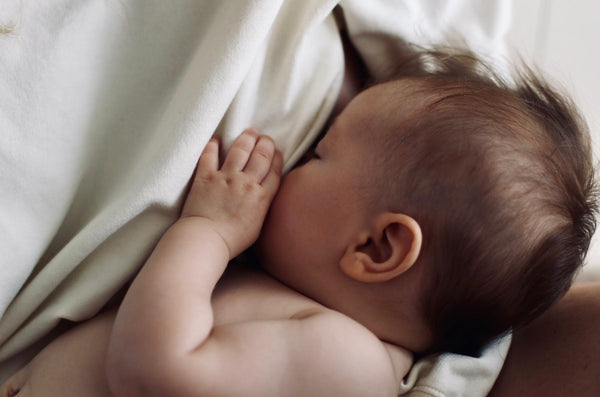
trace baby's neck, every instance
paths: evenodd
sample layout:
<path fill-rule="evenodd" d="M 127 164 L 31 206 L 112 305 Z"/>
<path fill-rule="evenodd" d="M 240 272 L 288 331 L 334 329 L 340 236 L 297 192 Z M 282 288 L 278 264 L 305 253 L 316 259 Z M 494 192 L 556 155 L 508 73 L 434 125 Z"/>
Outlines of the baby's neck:
<path fill-rule="evenodd" d="M 345 280 L 340 280 L 345 285 L 335 286 L 327 289 L 323 296 L 316 296 L 312 298 L 332 309 L 340 312 L 360 323 L 376 335 L 380 340 L 406 349 L 413 352 L 426 350 L 432 337 L 429 329 L 415 308 L 419 307 L 412 297 L 408 296 L 401 299 L 402 304 L 400 309 L 389 307 L 389 299 L 382 299 L 382 294 L 378 291 L 389 286 L 376 288 L 373 284 L 362 284 L 351 281 L 348 286 Z"/>

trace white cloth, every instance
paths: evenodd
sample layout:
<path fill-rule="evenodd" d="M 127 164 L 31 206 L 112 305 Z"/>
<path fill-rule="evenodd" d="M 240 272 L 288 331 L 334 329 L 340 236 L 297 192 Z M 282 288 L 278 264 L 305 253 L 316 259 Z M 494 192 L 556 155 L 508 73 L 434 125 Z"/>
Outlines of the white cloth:
<path fill-rule="evenodd" d="M 281 0 L 196 1 L 133 0 L 129 1 L 81 0 L 60 0 L 49 2 L 19 2 L 21 6 L 11 8 L 15 29 L 12 34 L 0 35 L 0 182 L 3 191 L 0 197 L 0 315 L 0 362 L 23 349 L 50 330 L 62 317 L 76 322 L 91 317 L 136 272 L 165 228 L 176 219 L 186 186 L 205 143 L 217 129 L 227 146 L 245 127 L 254 126 L 274 137 L 289 167 L 320 130 L 334 104 L 343 78 L 343 48 L 331 10 L 338 1 L 309 0 L 285 2 Z"/>
<path fill-rule="evenodd" d="M 421 359 L 415 363 L 401 385 L 400 395 L 405 395 L 411 397 L 472 397 L 487 396 L 496 379 L 508 353 L 511 341 L 511 334 L 491 343 L 484 349 L 479 357 L 473 357 L 448 353 Z"/>
<path fill-rule="evenodd" d="M 510 28 L 512 5 L 511 0 L 490 0 L 486 1 L 466 0 L 341 0 L 340 5 L 343 9 L 348 28 L 353 42 L 366 62 L 370 72 L 377 77 L 388 69 L 403 49 L 403 41 L 425 46 L 433 44 L 465 45 L 492 64 L 502 73 L 506 71 L 508 55 L 505 37 Z"/>
<path fill-rule="evenodd" d="M 61 318 L 80 322 L 94 315 L 137 271 L 163 231 L 176 219 L 187 184 L 201 150 L 214 132 L 220 134 L 227 147 L 245 127 L 254 126 L 274 137 L 289 169 L 323 126 L 335 102 L 343 78 L 343 52 L 338 30 L 330 12 L 339 0 L 170 0 L 56 0 L 49 2 L 0 1 L 0 27 L 13 30 L 0 36 L 0 284 L 0 381 L 9 375 L 22 352 L 51 330 Z M 374 74 L 378 65 L 394 61 L 394 41 L 404 39 L 425 45 L 461 33 L 473 48 L 501 54 L 511 3 L 499 0 L 482 3 L 476 0 L 342 0 L 340 4 L 352 39 Z M 477 373 L 477 360 L 469 363 L 482 381 L 491 387 L 502 362 Z M 434 389 L 451 378 L 465 374 L 430 370 L 427 380 Z"/>

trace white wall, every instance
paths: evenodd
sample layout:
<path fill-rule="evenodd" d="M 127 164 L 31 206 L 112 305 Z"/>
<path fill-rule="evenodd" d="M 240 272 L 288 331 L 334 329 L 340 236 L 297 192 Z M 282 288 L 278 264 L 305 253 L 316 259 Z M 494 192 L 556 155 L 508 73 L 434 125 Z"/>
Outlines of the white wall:
<path fill-rule="evenodd" d="M 596 159 L 600 158 L 600 2 L 593 0 L 513 0 L 513 23 L 508 39 L 509 45 L 522 55 L 525 60 L 533 62 L 549 74 L 550 78 L 561 85 L 572 94 L 573 98 L 582 111 L 590 126 Z M 587 263 L 581 278 L 600 280 L 600 230 L 593 240 Z"/>

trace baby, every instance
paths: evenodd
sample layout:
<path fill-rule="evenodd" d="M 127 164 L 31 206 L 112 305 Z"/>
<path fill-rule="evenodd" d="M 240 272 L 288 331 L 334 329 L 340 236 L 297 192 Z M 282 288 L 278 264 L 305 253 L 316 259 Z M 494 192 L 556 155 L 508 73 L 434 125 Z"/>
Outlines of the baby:
<path fill-rule="evenodd" d="M 449 55 L 431 52 L 415 54 L 406 64 L 402 77 L 369 87 L 350 102 L 308 157 L 280 181 L 282 159 L 272 140 L 249 128 L 236 140 L 221 163 L 218 140 L 212 138 L 202 154 L 180 218 L 167 230 L 129 289 L 118 311 L 107 311 L 55 340 L 2 387 L 2 396 L 331 396 L 395 396 L 414 354 L 448 351 L 475 354 L 487 341 L 536 317 L 566 292 L 585 254 L 596 222 L 589 135 L 568 102 L 531 74 L 512 86 L 480 70 L 480 64 L 469 55 Z M 255 242 L 263 272 L 227 263 Z"/>

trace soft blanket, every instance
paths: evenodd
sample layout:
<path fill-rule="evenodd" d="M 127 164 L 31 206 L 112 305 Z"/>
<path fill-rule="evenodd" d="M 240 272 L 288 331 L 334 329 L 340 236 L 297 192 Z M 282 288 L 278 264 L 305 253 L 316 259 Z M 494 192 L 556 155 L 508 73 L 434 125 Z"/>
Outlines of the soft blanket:
<path fill-rule="evenodd" d="M 393 60 L 398 41 L 435 42 L 460 33 L 473 48 L 502 53 L 510 4 L 499 0 L 483 3 L 475 0 L 436 1 L 348 0 L 173 0 L 58 0 L 47 2 L 0 0 L 0 269 L 0 382 L 40 348 L 34 344 L 62 320 L 82 321 L 95 315 L 135 274 L 164 230 L 175 220 L 198 157 L 208 139 L 215 133 L 221 135 L 226 148 L 245 127 L 254 126 L 273 137 L 284 155 L 286 171 L 297 160 L 323 126 L 337 98 L 345 67 L 340 35 L 332 10 L 339 3 L 349 34 L 373 74 Z M 485 372 L 482 390 L 491 386 L 503 361 L 501 357 Z"/>

